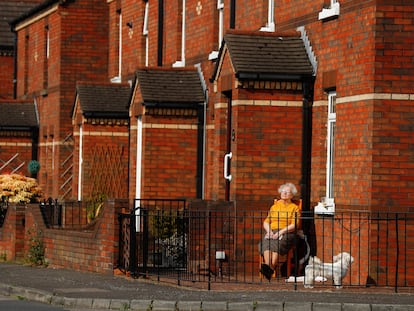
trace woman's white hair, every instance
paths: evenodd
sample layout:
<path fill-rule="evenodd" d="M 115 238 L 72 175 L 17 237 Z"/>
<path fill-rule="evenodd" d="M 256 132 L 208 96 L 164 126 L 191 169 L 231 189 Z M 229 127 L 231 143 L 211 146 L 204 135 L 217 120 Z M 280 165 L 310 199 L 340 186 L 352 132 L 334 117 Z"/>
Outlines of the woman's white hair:
<path fill-rule="evenodd" d="M 285 187 L 289 187 L 291 191 L 294 196 L 298 193 L 296 186 L 292 183 L 289 182 L 289 183 L 282 184 L 279 188 L 278 191 L 280 194 Z"/>

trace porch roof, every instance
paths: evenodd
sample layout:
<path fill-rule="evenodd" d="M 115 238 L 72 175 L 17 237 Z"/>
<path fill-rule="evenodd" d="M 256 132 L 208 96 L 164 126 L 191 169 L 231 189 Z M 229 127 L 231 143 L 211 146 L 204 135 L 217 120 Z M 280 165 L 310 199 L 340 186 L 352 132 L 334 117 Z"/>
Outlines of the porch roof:
<path fill-rule="evenodd" d="M 31 128 L 38 127 L 39 123 L 37 109 L 33 102 L 25 101 L 8 101 L 6 102 L 0 102 L 0 128 L 5 129 L 25 130 Z"/>
<path fill-rule="evenodd" d="M 301 80 L 314 74 L 314 70 L 306 50 L 305 45 L 298 32 L 282 33 L 251 32 L 241 31 L 231 31 L 225 34 L 219 57 L 212 79 L 212 81 L 217 80 L 219 75 L 224 56 L 228 52 L 235 74 L 238 79 L 258 80 Z"/>
<path fill-rule="evenodd" d="M 107 83 L 103 84 L 86 82 L 81 82 L 76 85 L 77 101 L 80 105 L 80 109 L 85 117 L 91 117 L 128 118 L 129 116 L 128 112 L 131 94 L 131 88 L 129 84 L 115 84 Z"/>
<path fill-rule="evenodd" d="M 156 106 L 163 105 L 178 107 L 196 106 L 203 103 L 205 99 L 202 84 L 197 69 L 189 68 L 144 68 L 136 71 L 137 81 L 142 97 L 143 104 Z"/>

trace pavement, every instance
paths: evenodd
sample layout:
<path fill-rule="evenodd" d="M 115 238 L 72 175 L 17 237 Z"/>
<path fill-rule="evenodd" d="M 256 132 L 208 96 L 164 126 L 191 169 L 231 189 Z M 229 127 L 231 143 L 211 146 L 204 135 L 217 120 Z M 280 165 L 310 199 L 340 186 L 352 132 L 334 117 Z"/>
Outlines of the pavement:
<path fill-rule="evenodd" d="M 171 282 L 167 283 L 149 278 L 132 278 L 121 275 L 105 275 L 101 274 L 23 265 L 8 263 L 0 263 L 0 295 L 3 295 L 70 308 L 101 310 L 165 311 L 169 310 L 216 311 L 240 311 L 244 310 L 265 311 L 279 310 L 284 311 L 329 311 L 346 311 L 350 310 L 365 311 L 386 311 L 414 310 L 414 289 L 406 289 L 402 292 L 397 292 L 393 289 L 383 288 L 345 288 L 337 290 L 327 286 L 311 289 L 306 289 L 299 285 L 296 289 L 291 285 L 264 282 L 260 284 L 226 284 L 222 283 L 212 284 L 210 289 L 204 288 L 197 283 L 182 285 Z"/>

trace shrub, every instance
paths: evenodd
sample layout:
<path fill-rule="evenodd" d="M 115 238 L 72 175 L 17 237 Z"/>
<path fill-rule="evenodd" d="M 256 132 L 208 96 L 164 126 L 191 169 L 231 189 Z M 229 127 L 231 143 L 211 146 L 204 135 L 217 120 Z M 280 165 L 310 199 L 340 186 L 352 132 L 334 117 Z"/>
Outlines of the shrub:
<path fill-rule="evenodd" d="M 24 202 L 26 203 L 39 202 L 42 197 L 42 192 L 35 179 L 17 174 L 4 174 L 0 176 L 0 197 L 4 197 L 7 198 L 7 201 L 17 203 Z"/>
<path fill-rule="evenodd" d="M 38 266 L 42 266 L 46 265 L 45 256 L 45 250 L 43 242 L 43 235 L 41 230 L 36 230 L 36 228 L 33 228 L 33 230 L 29 229 L 26 233 L 30 236 L 29 243 L 29 248 L 28 253 L 26 258 L 28 262 L 32 265 Z"/>

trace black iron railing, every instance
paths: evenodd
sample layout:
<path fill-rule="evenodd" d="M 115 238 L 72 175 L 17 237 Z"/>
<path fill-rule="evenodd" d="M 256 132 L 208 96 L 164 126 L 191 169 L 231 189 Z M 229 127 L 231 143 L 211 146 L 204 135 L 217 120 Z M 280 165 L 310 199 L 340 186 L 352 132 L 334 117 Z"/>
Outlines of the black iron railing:
<path fill-rule="evenodd" d="M 50 198 L 47 200 L 40 203 L 40 207 L 43 218 L 46 225 L 49 228 L 73 229 L 86 228 L 91 225 L 98 215 L 102 207 L 103 203 L 80 201 L 65 201 L 61 202 Z"/>
<path fill-rule="evenodd" d="M 228 283 L 269 283 L 259 273 L 261 258 L 258 248 L 259 242 L 264 234 L 262 223 L 268 211 L 235 212 L 233 209 L 224 211 L 212 210 L 192 211 L 167 205 L 162 207 L 159 201 L 150 204 L 140 201 L 140 209 L 135 209 L 129 214 L 120 214 L 121 228 L 125 232 L 120 235 L 120 266 L 135 276 L 154 276 L 159 280 L 175 280 L 179 284 L 185 281 L 192 282 L 205 282 L 210 287 L 213 282 Z M 294 267 L 291 271 L 292 275 L 287 275 L 283 266 L 271 283 L 279 283 L 285 286 L 303 286 L 305 271 L 311 257 L 316 255 L 322 262 L 332 263 L 335 255 L 345 252 L 354 258 L 341 282 L 342 286 L 375 286 L 390 287 L 396 289 L 414 287 L 414 262 L 410 259 L 414 251 L 414 213 L 376 213 L 351 211 L 322 216 L 311 213 L 303 213 L 301 218 L 296 221 L 301 224 L 301 236 L 294 248 L 290 265 Z M 313 285 L 319 287 L 336 285 L 326 270 Z"/>

